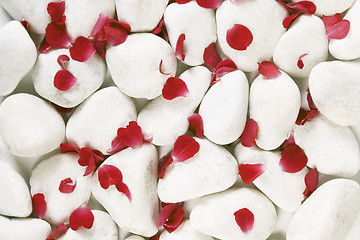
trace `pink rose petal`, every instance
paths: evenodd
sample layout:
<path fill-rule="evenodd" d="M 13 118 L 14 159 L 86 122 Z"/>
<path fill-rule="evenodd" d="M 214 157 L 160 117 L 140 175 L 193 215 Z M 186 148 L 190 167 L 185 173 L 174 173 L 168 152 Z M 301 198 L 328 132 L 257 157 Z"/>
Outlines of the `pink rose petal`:
<path fill-rule="evenodd" d="M 304 191 L 304 195 L 308 197 L 309 195 L 310 197 L 311 193 L 315 191 L 318 185 L 319 177 L 319 176 L 318 172 L 316 168 L 312 169 L 306 174 L 306 175 L 304 179 L 306 187 L 306 190 Z"/>
<path fill-rule="evenodd" d="M 33 209 L 35 214 L 41 219 L 43 218 L 46 212 L 47 206 L 45 199 L 45 198 L 44 194 L 40 193 L 38 193 L 34 195 L 33 194 L 32 199 Z"/>
<path fill-rule="evenodd" d="M 63 180 L 60 183 L 59 187 L 59 191 L 63 193 L 68 194 L 73 192 L 76 186 L 76 181 L 74 181 L 70 178 L 67 178 Z"/>
<path fill-rule="evenodd" d="M 171 155 L 167 155 L 163 157 L 159 160 L 158 169 L 158 178 L 162 179 L 164 177 L 166 168 L 173 162 L 173 157 L 172 159 Z"/>
<path fill-rule="evenodd" d="M 161 60 L 159 66 L 159 72 L 164 75 L 170 75 L 171 73 L 172 72 L 168 73 L 163 72 L 162 67 L 163 60 Z"/>
<path fill-rule="evenodd" d="M 167 100 L 171 100 L 178 97 L 185 97 L 189 95 L 189 91 L 185 82 L 179 78 L 173 77 L 169 77 L 171 78 L 168 78 L 162 90 L 162 94 L 165 99 Z"/>
<path fill-rule="evenodd" d="M 297 65 L 299 69 L 303 69 L 304 65 L 303 60 L 302 62 L 302 58 L 308 55 L 308 53 L 303 53 L 305 54 L 300 55 L 298 59 Z"/>
<path fill-rule="evenodd" d="M 288 3 L 288 6 L 292 9 L 297 10 L 306 14 L 310 15 L 315 13 L 316 11 L 316 6 L 313 2 L 309 1 L 300 1 L 298 2 L 292 2 Z"/>
<path fill-rule="evenodd" d="M 203 137 L 204 133 L 203 126 L 203 121 L 201 115 L 196 113 L 193 113 L 188 117 L 189 127 L 188 129 L 193 132 L 194 132 L 197 137 Z"/>
<path fill-rule="evenodd" d="M 80 36 L 75 41 L 73 45 L 69 50 L 71 58 L 75 60 L 80 62 L 84 62 L 88 60 L 96 51 L 96 50 L 91 41 L 87 38 Z"/>
<path fill-rule="evenodd" d="M 66 69 L 69 61 L 70 61 L 70 58 L 66 55 L 59 55 L 57 59 L 58 64 L 64 69 Z"/>
<path fill-rule="evenodd" d="M 268 61 L 264 61 L 260 63 L 258 63 L 258 70 L 260 73 L 262 75 L 267 78 L 271 79 L 279 77 L 281 74 L 281 73 L 275 65 L 274 63 Z"/>
<path fill-rule="evenodd" d="M 176 45 L 175 52 L 176 56 L 180 61 L 184 61 L 185 57 L 184 50 L 184 43 L 186 36 L 185 38 L 185 34 L 181 34 L 178 38 Z"/>
<path fill-rule="evenodd" d="M 61 91 L 67 91 L 71 89 L 76 83 L 77 82 L 77 78 L 70 73 L 69 71 L 65 70 L 59 70 L 56 74 L 54 78 L 54 86 Z"/>
<path fill-rule="evenodd" d="M 163 17 L 159 22 L 157 26 L 157 27 L 151 32 L 156 35 L 157 34 L 159 34 L 162 30 L 162 28 L 164 21 Z"/>
<path fill-rule="evenodd" d="M 264 164 L 240 164 L 239 167 L 239 173 L 242 179 L 245 184 L 249 184 L 251 183 L 260 176 L 264 173 L 265 169 L 263 165 Z"/>
<path fill-rule="evenodd" d="M 282 170 L 283 171 L 289 173 L 295 173 L 301 171 L 306 165 L 308 160 L 306 155 L 304 152 L 299 146 L 295 144 L 291 144 L 286 147 L 282 152 L 281 157 L 279 164 Z"/>
<path fill-rule="evenodd" d="M 242 208 L 234 213 L 236 224 L 240 227 L 241 231 L 245 233 L 246 234 L 252 230 L 254 223 L 254 216 L 252 212 L 248 209 L 246 208 Z"/>
<path fill-rule="evenodd" d="M 189 2 L 192 0 L 177 0 L 175 1 L 179 4 L 184 4 Z"/>
<path fill-rule="evenodd" d="M 54 240 L 60 237 L 65 234 L 68 230 L 67 226 L 64 224 L 60 224 L 62 225 L 57 226 L 52 235 L 45 240 Z"/>
<path fill-rule="evenodd" d="M 256 121 L 252 119 L 249 119 L 241 136 L 240 135 L 240 140 L 243 146 L 247 147 L 251 147 L 256 145 L 255 139 L 256 139 L 258 129 L 258 125 Z"/>
<path fill-rule="evenodd" d="M 211 43 L 207 48 L 205 48 L 203 56 L 203 59 L 206 64 L 214 68 L 218 65 L 218 63 L 222 61 L 222 60 L 218 53 L 217 52 L 216 45 L 215 43 Z"/>
<path fill-rule="evenodd" d="M 65 23 L 66 18 L 67 17 L 63 16 L 65 9 L 65 1 L 62 1 L 58 2 L 50 2 L 47 7 L 47 11 L 51 18 L 51 21 L 55 23 L 60 25 Z"/>
<path fill-rule="evenodd" d="M 327 38 L 330 39 L 341 39 L 345 38 L 348 34 L 350 29 L 350 22 L 347 20 L 341 20 L 332 26 L 327 28 L 326 29 Z"/>
<path fill-rule="evenodd" d="M 100 184 L 103 189 L 105 189 L 109 188 L 110 185 L 115 185 L 120 182 L 122 182 L 122 178 L 123 179 L 121 171 L 116 167 L 112 165 L 102 165 L 98 170 L 98 179 Z"/>
<path fill-rule="evenodd" d="M 53 47 L 58 48 L 66 48 L 70 46 L 71 40 L 67 32 L 66 25 L 64 24 L 59 25 L 54 22 L 50 22 L 46 28 L 46 39 L 47 43 Z"/>
<path fill-rule="evenodd" d="M 293 20 L 297 18 L 299 16 L 299 12 L 298 11 L 295 13 L 290 15 L 285 18 L 284 17 L 283 24 L 282 22 L 284 28 L 289 28 Z"/>
<path fill-rule="evenodd" d="M 90 35 L 90 37 L 94 37 L 97 36 L 97 38 L 101 37 L 101 40 L 105 40 L 105 35 L 103 31 L 103 27 L 108 23 L 109 19 L 110 19 L 108 15 L 104 13 L 100 13 L 99 16 L 99 17 Z M 101 35 L 102 35 L 102 37 L 98 36 Z"/>
<path fill-rule="evenodd" d="M 192 157 L 199 151 L 200 147 L 199 143 L 193 138 L 190 136 L 185 135 L 178 137 L 174 144 L 174 148 L 172 152 L 171 151 L 171 156 L 175 162 L 182 162 L 187 160 Z"/>
<path fill-rule="evenodd" d="M 322 19 L 326 29 L 327 29 L 332 26 L 341 21 L 342 19 L 341 15 L 338 13 L 334 14 L 336 15 L 330 16 L 323 16 Z"/>
<path fill-rule="evenodd" d="M 246 26 L 239 24 L 234 24 L 233 27 L 227 30 L 226 39 L 226 40 L 230 47 L 237 50 L 241 51 L 246 50 L 248 46 L 252 43 L 253 39 L 253 36 L 251 32 Z"/>
<path fill-rule="evenodd" d="M 221 4 L 221 0 L 196 0 L 197 4 L 201 7 L 210 9 L 214 9 L 218 8 Z"/>
<path fill-rule="evenodd" d="M 131 203 L 132 198 L 128 187 L 125 183 L 121 182 L 120 182 L 116 184 L 116 189 L 120 192 L 124 194 L 128 199 Z"/>
<path fill-rule="evenodd" d="M 85 205 L 86 206 L 80 206 L 79 208 L 72 212 L 72 213 L 69 219 L 70 228 L 75 231 L 79 229 L 81 227 L 88 229 L 92 228 L 94 220 L 94 216 L 89 207 Z"/>
<path fill-rule="evenodd" d="M 128 35 L 131 30 L 131 28 L 128 24 L 117 21 L 113 19 L 109 19 L 109 23 L 104 26 L 104 29 L 105 37 L 107 41 L 110 45 L 115 46 L 119 45 L 126 41 Z"/>
<path fill-rule="evenodd" d="M 137 123 L 136 121 L 132 121 L 125 127 L 127 128 L 119 128 L 117 132 L 117 136 L 121 142 L 125 144 L 125 145 L 134 149 L 136 149 L 142 147 L 143 143 L 143 137 L 141 128 Z"/>
<path fill-rule="evenodd" d="M 111 144 L 111 149 L 107 151 L 108 154 L 112 154 L 111 155 L 116 153 L 128 147 L 125 143 L 123 143 L 121 139 L 117 137 L 115 137 Z"/>

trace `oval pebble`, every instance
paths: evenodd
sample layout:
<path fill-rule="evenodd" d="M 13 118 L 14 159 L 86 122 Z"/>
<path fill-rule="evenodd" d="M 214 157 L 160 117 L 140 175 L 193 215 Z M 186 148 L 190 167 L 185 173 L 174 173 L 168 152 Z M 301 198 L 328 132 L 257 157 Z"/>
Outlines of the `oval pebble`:
<path fill-rule="evenodd" d="M 205 95 L 200 105 L 199 112 L 203 120 L 204 134 L 207 138 L 217 144 L 223 145 L 231 143 L 238 139 L 243 131 L 246 123 L 248 102 L 249 88 L 248 80 L 242 71 L 238 70 L 227 74 L 221 78 L 221 80 L 212 86 Z"/>
<path fill-rule="evenodd" d="M 190 222 L 193 227 L 199 231 L 217 238 L 224 239 L 240 239 L 247 240 L 266 239 L 274 229 L 277 218 L 275 208 L 268 198 L 267 198 L 260 192 L 256 190 L 247 188 L 241 188 L 239 189 L 233 189 L 229 190 L 202 198 L 199 203 L 195 206 L 190 215 Z M 246 234 L 242 232 L 235 220 L 234 213 L 242 208 L 246 208 L 250 210 L 254 216 L 254 224 L 252 230 Z"/>
<path fill-rule="evenodd" d="M 189 220 L 184 220 L 181 224 L 174 232 L 170 233 L 166 232 L 168 231 L 163 231 L 160 236 L 159 240 L 185 240 L 183 239 L 190 240 L 213 240 L 213 238 L 212 237 L 202 233 L 193 228 Z"/>
<path fill-rule="evenodd" d="M 352 180 L 346 179 L 336 179 L 325 183 L 316 190 L 303 204 L 295 214 L 291 220 L 287 231 L 286 240 L 298 240 L 302 239 L 313 240 L 334 240 L 345 239 L 347 234 L 360 211 L 360 188 L 358 183 Z"/>
<path fill-rule="evenodd" d="M 11 152 L 14 155 L 22 157 L 34 157 L 43 155 L 59 147 L 65 136 L 65 124 L 60 114 L 51 106 L 39 98 L 30 94 L 21 93 L 8 96 L 0 106 L 0 132 L 5 144 Z"/>
<path fill-rule="evenodd" d="M 354 0 L 340 0 L 342 1 L 336 0 L 309 0 L 307 1 L 313 2 L 316 6 L 316 10 L 315 14 L 316 14 L 321 17 L 321 16 L 326 15 L 324 16 L 329 16 L 333 15 L 337 13 L 341 13 L 345 11 L 349 8 L 351 7 L 354 2 Z M 298 2 L 303 0 L 291 0 L 294 2 Z"/>

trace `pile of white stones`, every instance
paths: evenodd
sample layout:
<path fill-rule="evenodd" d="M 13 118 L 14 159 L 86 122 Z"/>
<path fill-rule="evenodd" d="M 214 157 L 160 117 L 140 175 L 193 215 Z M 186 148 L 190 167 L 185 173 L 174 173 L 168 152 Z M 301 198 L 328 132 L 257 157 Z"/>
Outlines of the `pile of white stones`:
<path fill-rule="evenodd" d="M 311 0 L 318 7 L 313 15 L 303 14 L 294 20 L 289 29 L 282 27 L 288 12 L 277 0 L 224 0 L 216 10 L 202 7 L 197 2 L 217 2 L 213 1 L 125 0 L 65 0 L 66 27 L 72 42 L 80 36 L 89 37 L 100 15 L 104 13 L 131 26 L 131 32 L 123 44 L 107 47 L 105 60 L 96 53 L 84 62 L 69 59 L 66 67 L 78 80 L 69 91 L 61 91 L 54 86 L 54 75 L 62 69 L 57 60 L 60 55 L 70 56 L 69 49 L 57 49 L 44 53 L 38 51 L 47 25 L 52 21 L 46 9 L 51 0 L 0 0 L 0 94 L 3 98 L 0 107 L 0 240 L 47 240 L 58 225 L 67 224 L 72 213 L 81 206 L 88 205 L 95 219 L 91 228 L 69 229 L 58 240 L 127 240 L 156 239 L 155 234 L 162 240 L 209 240 L 213 239 L 236 240 L 321 240 L 360 239 L 360 231 L 354 231 L 353 223 L 360 220 L 360 185 L 354 180 L 360 168 L 360 156 L 358 138 L 360 134 L 360 0 Z M 104 189 L 99 182 L 99 170 L 84 177 L 86 167 L 79 165 L 77 153 L 59 153 L 60 143 L 67 142 L 80 148 L 89 147 L 107 155 L 119 128 L 125 128 L 132 121 L 136 121 L 149 141 L 138 148 L 126 148 L 107 157 L 101 165 L 111 165 L 121 170 L 122 176 L 131 193 L 131 201 L 113 186 Z M 204 137 L 193 137 L 200 147 L 194 156 L 183 162 L 175 162 L 166 168 L 164 178 L 158 179 L 158 161 L 172 150 L 178 137 L 185 134 L 190 135 L 188 117 L 194 112 L 199 113 L 203 121 Z M 307 167 L 295 173 L 284 172 L 279 164 L 281 157 L 281 144 L 291 136 L 308 157 Z M 214 42 L 222 59 L 231 59 L 236 65 L 237 70 L 224 74 L 216 84 L 211 84 L 214 69 L 204 63 L 204 50 Z M 158 226 L 161 203 L 184 203 L 184 219 L 180 226 L 171 233 Z M 350 22 L 350 30 L 345 38 L 328 40 L 321 16 L 330 16 L 338 13 Z M 227 31 L 235 24 L 242 24 L 252 31 L 253 40 L 246 50 L 236 50 L 229 45 L 226 39 Z M 178 77 L 185 83 L 190 94 L 167 101 L 162 94 L 163 86 L 170 77 Z M 263 164 L 265 171 L 250 184 L 245 184 L 239 174 L 239 164 Z M 309 109 L 306 101 L 308 88 L 320 114 L 301 125 L 294 124 L 301 108 Z M 249 118 L 256 120 L 258 127 L 255 147 L 245 147 L 239 140 Z M 306 188 L 304 178 L 315 166 L 320 175 L 319 187 L 307 199 L 303 193 Z M 243 208 L 250 209 L 255 220 L 248 233 L 235 220 L 234 213 Z M 258 63 L 272 60 L 282 74 L 272 80 L 259 74 Z M 46 211 L 41 220 L 33 212 L 32 196 L 41 192 L 46 200 Z M 67 194 L 59 191 L 59 184 L 68 177 L 76 184 L 75 189 Z M 151 33 L 163 17 L 169 40 Z M 176 58 L 181 33 L 185 35 L 183 50 L 185 57 L 182 61 Z M 19 21 L 24 19 L 30 24 L 30 34 Z M 58 108 L 75 108 L 69 113 L 59 113 Z M 304 53 L 302 69 L 297 63 Z M 288 215 L 290 220 L 284 223 L 283 215 Z"/>

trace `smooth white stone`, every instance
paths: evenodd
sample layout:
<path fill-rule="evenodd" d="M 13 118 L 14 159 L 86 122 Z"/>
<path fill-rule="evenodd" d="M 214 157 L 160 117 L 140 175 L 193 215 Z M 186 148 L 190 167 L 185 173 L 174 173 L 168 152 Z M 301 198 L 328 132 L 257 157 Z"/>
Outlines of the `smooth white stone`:
<path fill-rule="evenodd" d="M 94 216 L 94 220 L 93 225 L 90 229 L 87 229 L 82 227 L 75 231 L 69 228 L 65 235 L 61 236 L 58 240 L 118 240 L 118 229 L 115 223 L 108 213 L 102 211 L 96 210 L 91 210 Z"/>
<path fill-rule="evenodd" d="M 43 155 L 59 147 L 65 136 L 65 124 L 60 114 L 51 106 L 36 96 L 24 93 L 18 93 L 10 96 L 4 100 L 0 107 L 0 132 L 5 144 L 11 152 L 14 155 L 22 157 L 34 157 Z"/>
<path fill-rule="evenodd" d="M 30 178 L 31 192 L 32 196 L 38 193 L 42 193 L 44 195 L 47 206 L 46 212 L 44 218 L 46 220 L 53 224 L 58 225 L 67 222 L 72 212 L 82 205 L 87 203 L 91 195 L 90 186 L 91 179 L 89 176 L 83 177 L 86 168 L 79 165 L 78 163 L 79 155 L 77 154 L 65 153 L 67 154 L 57 154 L 42 162 L 35 167 Z M 61 181 L 70 177 L 77 184 L 73 192 L 68 194 L 60 192 L 59 188 Z"/>
<path fill-rule="evenodd" d="M 191 158 L 183 162 L 175 162 L 166 168 L 164 178 L 159 180 L 158 185 L 158 193 L 159 199 L 163 202 L 170 202 L 174 203 L 188 200 L 225 190 L 232 186 L 238 177 L 238 165 L 236 160 L 226 149 L 215 144 L 205 139 L 198 138 L 194 138 L 200 145 L 199 151 Z"/>
<path fill-rule="evenodd" d="M 337 13 L 341 13 L 345 11 L 353 5 L 354 0 L 308 0 L 312 2 L 316 5 L 316 10 L 315 14 L 316 14 L 321 17 L 324 15 L 327 16 L 335 15 Z M 293 0 L 293 2 L 298 2 L 302 0 L 300 0 Z"/>
<path fill-rule="evenodd" d="M 287 211 L 294 212 L 300 207 L 301 203 L 304 199 L 303 193 L 306 187 L 305 185 L 304 178 L 308 172 L 307 168 L 305 168 L 299 172 L 295 173 L 287 173 L 282 170 L 279 164 L 281 156 L 281 152 L 273 152 L 260 150 L 256 147 L 248 148 L 242 146 L 240 142 L 235 149 L 235 155 L 240 164 L 263 164 L 265 172 L 256 179 L 255 179 L 253 183 L 257 187 L 275 204 L 280 208 Z"/>
<path fill-rule="evenodd" d="M 248 81 L 245 75 L 242 71 L 238 70 L 227 74 L 221 78 L 221 80 L 212 86 L 203 99 L 199 109 L 199 113 L 203 119 L 204 135 L 210 140 L 217 144 L 224 145 L 233 142 L 239 138 L 244 129 L 246 122 L 248 106 L 249 86 Z"/>
<path fill-rule="evenodd" d="M 64 14 L 66 17 L 66 22 L 65 22 L 69 36 L 74 40 L 80 36 L 88 37 L 91 33 L 99 17 L 99 13 L 105 13 L 111 18 L 113 18 L 115 13 L 115 4 L 114 0 L 84 0 L 80 1 L 76 0 L 66 0 L 66 6 Z"/>
<path fill-rule="evenodd" d="M 278 41 L 282 35 L 286 30 L 281 23 L 287 15 L 285 8 L 275 1 L 263 0 L 242 1 L 232 2 L 228 0 L 223 2 L 221 6 L 217 9 L 216 14 L 217 27 L 219 44 L 224 54 L 234 61 L 238 68 L 244 71 L 253 71 L 258 69 L 258 62 L 268 60 L 273 56 L 273 52 Z M 226 40 L 226 36 L 228 29 L 232 28 L 234 24 L 241 24 L 247 27 L 251 32 L 253 36 L 253 40 L 246 50 L 242 51 L 239 51 L 230 47 Z"/>
<path fill-rule="evenodd" d="M 280 146 L 285 139 L 287 138 L 293 127 L 297 118 L 300 107 L 301 100 L 300 91 L 295 83 L 285 72 L 281 71 L 281 75 L 275 79 L 266 79 L 263 75 L 259 75 L 252 84 L 250 88 L 249 106 L 250 118 L 255 120 L 258 125 L 258 129 L 256 141 L 257 146 L 265 150 L 272 150 Z"/>
<path fill-rule="evenodd" d="M 145 240 L 143 237 L 135 235 L 133 235 L 129 237 L 124 240 Z"/>
<path fill-rule="evenodd" d="M 132 198 L 131 202 L 123 193 L 120 193 L 112 184 L 108 189 L 104 189 L 100 186 L 98 178 L 98 170 L 93 176 L 92 192 L 94 196 L 103 206 L 107 210 L 119 227 L 127 231 L 147 237 L 155 235 L 158 230 L 157 223 L 159 207 L 159 203 L 157 195 L 157 178 L 158 158 L 156 148 L 151 144 L 144 144 L 141 148 L 137 149 L 128 148 L 106 159 L 102 165 L 112 165 L 116 167 L 122 172 L 123 177 L 123 181 L 128 187 Z"/>
<path fill-rule="evenodd" d="M 168 231 L 163 231 L 160 236 L 160 240 L 185 240 L 183 239 L 190 240 L 213 240 L 213 238 L 212 237 L 202 233 L 193 228 L 189 220 L 184 220 L 181 224 L 174 232 L 170 233 L 166 232 Z"/>
<path fill-rule="evenodd" d="M 224 239 L 236 239 L 249 240 L 266 239 L 272 232 L 275 226 L 277 217 L 275 208 L 269 199 L 260 192 L 256 190 L 247 188 L 242 188 L 238 189 L 234 189 L 208 196 L 203 198 L 192 211 L 190 215 L 190 222 L 193 227 L 199 231 L 217 238 Z M 254 222 L 253 229 L 246 234 L 242 232 L 235 220 L 234 213 L 243 208 L 247 208 L 254 214 Z"/>
<path fill-rule="evenodd" d="M 360 62 L 356 61 L 350 62 L 333 61 L 331 62 L 324 62 L 319 64 L 314 67 L 309 77 L 309 87 L 314 103 L 323 115 L 330 120 L 340 125 L 346 126 L 355 125 L 360 123 Z"/>
<path fill-rule="evenodd" d="M 118 128 L 127 126 L 130 121 L 136 121 L 137 115 L 135 106 L 131 99 L 120 91 L 117 87 L 108 87 L 98 91 L 91 96 L 76 109 L 68 121 L 66 128 L 66 137 L 69 142 L 74 142 L 77 146 L 82 147 L 90 146 L 91 148 L 96 149 L 105 154 L 109 150 L 111 149 L 111 142 L 117 135 Z"/>
<path fill-rule="evenodd" d="M 37 56 L 37 51 L 34 43 L 25 29 L 20 22 L 16 21 L 11 21 L 1 28 L 0 29 L 0 67 L 0 82 L 1 86 L 0 91 L 0 95 L 7 95 L 11 93 L 17 86 L 21 80 L 30 70 L 34 66 Z"/>
<path fill-rule="evenodd" d="M 61 91 L 54 86 L 54 78 L 57 72 L 62 69 L 57 60 L 58 56 L 65 54 L 70 57 L 69 50 L 65 49 L 58 49 L 45 54 L 40 54 L 37 62 L 35 65 L 33 77 L 34 85 L 36 92 L 41 96 L 58 105 L 66 108 L 70 108 L 78 105 L 88 97 L 100 87 L 104 80 L 106 71 L 106 66 L 104 60 L 102 59 L 96 54 L 91 57 L 85 62 L 79 62 L 70 58 L 67 69 L 71 73 L 77 78 L 76 84 L 67 91 Z"/>
<path fill-rule="evenodd" d="M 168 6 L 164 14 L 164 21 L 169 37 L 170 43 L 175 51 L 178 39 L 181 34 L 185 34 L 184 47 L 184 51 L 185 57 L 183 62 L 188 65 L 193 66 L 204 64 L 203 56 L 205 48 L 217 40 L 216 29 L 215 14 L 214 10 L 201 7 L 194 1 L 184 4 L 173 3 Z"/>
<path fill-rule="evenodd" d="M 328 120 L 321 115 L 320 115 L 308 121 L 303 126 L 295 126 L 294 131 L 294 137 L 295 141 L 305 152 L 308 158 L 308 166 L 312 168 L 316 167 L 319 172 L 330 175 L 334 175 L 342 177 L 352 177 L 360 170 L 360 155 L 358 142 L 349 127 L 340 126 Z"/>
<path fill-rule="evenodd" d="M 40 219 L 31 218 L 17 219 L 9 219 L 5 217 L 0 216 L 0 239 L 7 240 L 18 240 L 22 239 L 31 240 L 42 240 L 47 238 L 51 233 L 51 227 L 49 223 Z"/>
<path fill-rule="evenodd" d="M 3 194 L 0 194 L 0 214 L 3 215 L 18 217 L 26 217 L 30 215 L 32 211 L 32 201 L 30 195 L 29 190 L 22 176 L 18 173 L 6 162 L 0 160 L 0 192 Z"/>
<path fill-rule="evenodd" d="M 331 55 L 338 59 L 343 60 L 351 60 L 356 59 L 360 57 L 360 31 L 358 30 L 360 27 L 360 1 L 356 0 L 353 5 L 346 14 L 343 19 L 349 20 L 350 24 L 350 29 L 347 36 L 343 39 L 337 40 L 330 40 L 329 49 Z"/>
<path fill-rule="evenodd" d="M 114 81 L 118 88 L 130 97 L 139 98 L 153 99 L 161 95 L 163 87 L 167 79 L 175 76 L 177 64 L 176 58 L 174 52 L 169 44 L 163 39 L 151 33 L 130 34 L 124 43 L 114 47 L 110 47 L 107 51 L 106 56 L 106 60 L 109 70 Z M 170 75 L 161 74 L 159 67 L 162 59 L 162 71 L 165 73 L 170 73 Z"/>
<path fill-rule="evenodd" d="M 153 138 L 152 143 L 156 145 L 166 145 L 173 144 L 179 136 L 185 133 L 188 128 L 189 124 L 187 119 L 190 114 L 193 113 L 201 101 L 210 84 L 211 78 L 210 70 L 202 66 L 198 66 L 189 69 L 179 76 L 186 84 L 190 94 L 186 97 L 178 97 L 172 100 L 167 100 L 161 96 L 155 99 L 142 109 L 138 116 L 138 123 L 141 127 L 143 132 L 145 135 Z"/>
<path fill-rule="evenodd" d="M 308 77 L 312 68 L 317 64 L 326 60 L 328 55 L 328 40 L 326 36 L 324 23 L 319 17 L 312 15 L 302 15 L 296 19 L 286 33 L 282 35 L 275 48 L 273 58 L 274 63 L 282 70 L 293 77 L 302 78 Z M 304 54 L 309 54 L 302 58 L 304 66 L 301 70 L 297 65 L 299 57 Z"/>
<path fill-rule="evenodd" d="M 157 25 L 162 17 L 169 0 L 149 0 L 145 1 L 141 0 L 116 0 L 116 8 L 117 14 L 119 21 L 128 23 L 131 27 L 131 32 L 137 32 L 150 31 L 154 29 Z"/>
<path fill-rule="evenodd" d="M 345 239 L 347 234 L 360 211 L 360 188 L 358 183 L 352 180 L 344 179 L 336 179 L 325 183 L 316 190 L 303 204 L 295 214 L 291 220 L 287 232 L 286 240 L 298 240 L 302 239 L 311 240 L 334 240 Z"/>

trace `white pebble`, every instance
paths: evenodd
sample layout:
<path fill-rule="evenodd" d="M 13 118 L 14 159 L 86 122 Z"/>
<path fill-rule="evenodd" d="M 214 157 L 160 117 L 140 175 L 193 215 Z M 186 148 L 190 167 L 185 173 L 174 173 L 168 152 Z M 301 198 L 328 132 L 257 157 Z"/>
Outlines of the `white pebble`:
<path fill-rule="evenodd" d="M 200 232 L 195 229 L 194 229 L 189 220 L 184 220 L 181 224 L 174 232 L 170 233 L 166 232 L 168 231 L 163 231 L 160 236 L 160 240 L 185 240 L 183 239 L 190 240 L 213 240 L 213 238 L 212 237 Z"/>
<path fill-rule="evenodd" d="M 135 235 L 133 235 L 131 236 L 126 238 L 125 240 L 145 240 L 143 237 Z"/>

